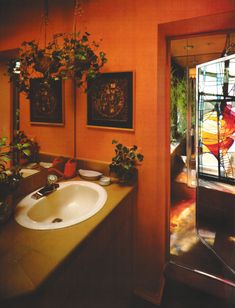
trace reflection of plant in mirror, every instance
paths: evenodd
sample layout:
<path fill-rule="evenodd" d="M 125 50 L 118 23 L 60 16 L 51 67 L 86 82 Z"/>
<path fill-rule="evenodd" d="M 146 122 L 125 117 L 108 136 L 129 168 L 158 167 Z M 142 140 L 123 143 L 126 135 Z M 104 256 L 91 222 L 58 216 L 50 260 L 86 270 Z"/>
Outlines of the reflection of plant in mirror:
<path fill-rule="evenodd" d="M 131 147 L 124 146 L 124 145 L 113 139 L 112 144 L 115 144 L 115 157 L 112 158 L 112 162 L 110 165 L 110 171 L 116 173 L 121 183 L 128 183 L 132 181 L 133 180 L 136 173 L 136 166 L 137 162 L 142 162 L 144 158 L 142 154 L 137 152 L 138 147 L 135 144 Z"/>
<path fill-rule="evenodd" d="M 38 160 L 39 150 L 39 146 L 36 141 L 32 138 L 28 138 L 24 132 L 19 130 L 15 130 L 13 140 L 10 145 L 12 146 L 12 155 L 13 163 L 17 165 L 26 164 L 24 163 L 31 162 L 37 162 Z"/>
<path fill-rule="evenodd" d="M 171 139 L 173 140 L 177 140 L 182 138 L 185 133 L 186 129 L 187 122 L 186 121 L 187 117 L 186 116 L 187 112 L 186 87 L 186 78 L 184 77 L 181 78 L 177 76 L 176 75 L 174 70 L 172 70 L 171 75 L 171 130 Z"/>
<path fill-rule="evenodd" d="M 7 167 L 7 165 L 10 161 L 14 152 L 14 151 L 18 151 L 25 154 L 25 155 L 30 156 L 30 152 L 28 148 L 29 145 L 26 143 L 20 143 L 22 144 L 17 143 L 13 145 L 9 144 L 7 140 L 7 137 L 0 137 L 0 200 L 4 198 L 9 194 L 14 191 L 14 190 L 17 186 L 22 176 L 21 175 L 19 166 L 13 166 L 8 172 Z"/>
<path fill-rule="evenodd" d="M 7 143 L 7 137 L 0 137 L 0 183 L 5 176 L 5 171 L 7 162 L 10 161 L 9 153 L 9 149 Z"/>

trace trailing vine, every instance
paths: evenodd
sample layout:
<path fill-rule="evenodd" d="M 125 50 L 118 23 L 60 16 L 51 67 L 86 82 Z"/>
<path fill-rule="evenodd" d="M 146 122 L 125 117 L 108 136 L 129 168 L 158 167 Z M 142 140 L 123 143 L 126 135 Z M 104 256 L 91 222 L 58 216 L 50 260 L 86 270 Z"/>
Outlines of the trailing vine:
<path fill-rule="evenodd" d="M 77 87 L 84 87 L 84 86 L 88 80 L 93 79 L 100 73 L 100 70 L 107 61 L 106 54 L 102 51 L 98 52 L 99 44 L 94 41 L 89 41 L 90 34 L 86 32 L 83 34 L 79 33 L 61 33 L 54 35 L 53 40 L 48 43 L 45 48 L 40 48 L 39 44 L 34 40 L 27 42 L 23 42 L 19 51 L 19 55 L 10 61 L 8 67 L 8 74 L 10 77 L 10 81 L 14 81 L 20 92 L 24 92 L 29 98 L 30 92 L 30 80 L 33 78 L 41 78 L 42 87 L 42 91 L 47 91 L 47 88 L 50 87 L 50 81 L 55 80 L 73 78 L 75 79 Z"/>

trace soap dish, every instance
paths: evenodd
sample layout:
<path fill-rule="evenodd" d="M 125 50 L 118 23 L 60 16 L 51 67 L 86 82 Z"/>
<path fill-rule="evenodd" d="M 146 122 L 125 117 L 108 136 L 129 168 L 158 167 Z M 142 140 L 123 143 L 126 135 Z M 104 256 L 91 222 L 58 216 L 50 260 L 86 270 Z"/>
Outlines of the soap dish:
<path fill-rule="evenodd" d="M 52 167 L 52 163 L 46 162 L 40 162 L 39 165 L 45 168 L 50 169 L 48 168 Z"/>
<path fill-rule="evenodd" d="M 78 171 L 80 176 L 84 179 L 89 180 L 98 180 L 102 175 L 102 173 L 96 171 L 90 170 L 79 169 Z"/>
<path fill-rule="evenodd" d="M 111 181 L 110 177 L 108 177 L 104 176 L 100 178 L 99 183 L 100 185 L 105 186 L 110 185 Z"/>

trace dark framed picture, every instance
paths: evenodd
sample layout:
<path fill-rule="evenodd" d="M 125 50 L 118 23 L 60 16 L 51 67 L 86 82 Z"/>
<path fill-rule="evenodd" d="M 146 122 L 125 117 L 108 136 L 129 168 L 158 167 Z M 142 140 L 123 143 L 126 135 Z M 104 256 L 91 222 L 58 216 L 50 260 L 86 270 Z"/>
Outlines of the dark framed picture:
<path fill-rule="evenodd" d="M 30 120 L 31 124 L 46 125 L 64 125 L 64 107 L 63 88 L 63 84 L 62 80 L 51 80 L 47 83 L 44 83 L 42 78 L 34 78 L 30 80 L 30 92 L 29 96 L 30 102 Z"/>
<path fill-rule="evenodd" d="M 93 80 L 88 82 L 87 109 L 87 125 L 92 126 L 118 128 L 129 129 L 133 129 L 133 72 L 118 72 L 116 73 L 106 73 L 100 74 L 97 78 Z"/>

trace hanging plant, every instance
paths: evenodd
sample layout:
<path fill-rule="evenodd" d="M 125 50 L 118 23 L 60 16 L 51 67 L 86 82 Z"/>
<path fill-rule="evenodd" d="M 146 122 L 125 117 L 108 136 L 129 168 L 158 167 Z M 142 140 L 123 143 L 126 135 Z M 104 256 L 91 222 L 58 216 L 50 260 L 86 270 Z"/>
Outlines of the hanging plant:
<path fill-rule="evenodd" d="M 10 77 L 10 81 L 14 81 L 20 92 L 26 93 L 28 98 L 30 95 L 30 79 L 35 78 L 41 78 L 42 82 L 42 88 L 48 89 L 51 80 L 74 78 L 78 87 L 82 87 L 88 80 L 93 79 L 99 74 L 102 67 L 107 61 L 106 54 L 102 51 L 98 52 L 99 44 L 94 41 L 90 42 L 89 39 L 90 34 L 86 31 L 83 35 L 80 32 L 76 33 L 60 33 L 55 35 L 52 41 L 47 44 L 45 48 L 41 48 L 35 40 L 28 42 L 22 42 L 18 57 L 10 61 L 8 67 L 8 73 Z"/>

